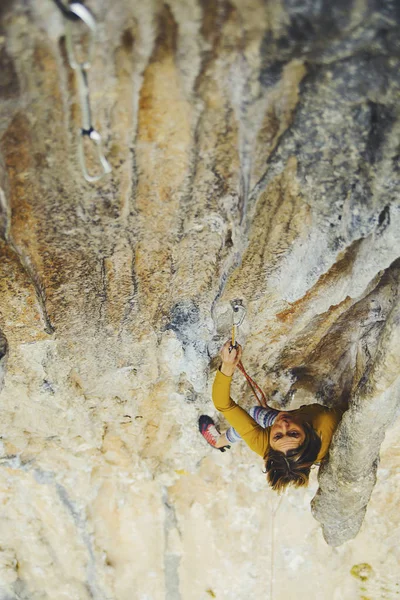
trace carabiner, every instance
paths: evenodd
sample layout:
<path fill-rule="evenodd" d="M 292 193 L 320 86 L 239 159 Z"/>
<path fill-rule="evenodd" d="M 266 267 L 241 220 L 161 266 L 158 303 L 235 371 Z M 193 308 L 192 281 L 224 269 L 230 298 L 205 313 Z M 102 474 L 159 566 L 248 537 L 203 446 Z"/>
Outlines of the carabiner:
<path fill-rule="evenodd" d="M 246 309 L 243 305 L 242 300 L 238 299 L 234 299 L 231 303 L 233 313 L 232 318 L 232 332 L 230 350 L 237 347 L 236 339 L 237 335 L 237 330 L 242 324 L 245 318 L 246 314 Z"/>
<path fill-rule="evenodd" d="M 233 324 L 239 327 L 241 326 L 243 322 L 246 315 L 246 309 L 243 305 L 243 304 L 242 300 L 238 299 L 234 299 L 236 300 L 231 301 L 231 304 L 233 312 Z"/>
<path fill-rule="evenodd" d="M 67 0 L 53 0 L 66 19 L 65 29 L 66 37 L 66 48 L 69 65 L 75 71 L 81 112 L 81 133 L 78 145 L 78 158 L 84 179 L 90 183 L 98 181 L 105 175 L 111 172 L 111 167 L 102 150 L 101 137 L 99 132 L 95 130 L 92 124 L 92 119 L 87 71 L 90 69 L 95 45 L 97 30 L 96 20 L 88 8 L 80 2 L 67 3 Z M 78 52 L 79 44 L 73 38 L 72 23 L 81 20 L 89 30 L 89 38 L 82 61 L 78 59 Z M 84 147 L 83 137 L 88 137 L 95 146 L 98 160 L 100 164 L 101 172 L 97 175 L 92 175 L 88 172 Z"/>
<path fill-rule="evenodd" d="M 89 10 L 83 5 L 79 3 L 73 3 L 69 5 L 70 13 L 74 15 L 84 23 L 87 27 L 89 29 L 90 37 L 87 55 L 87 60 L 80 62 L 77 59 L 74 47 L 74 43 L 72 35 L 71 23 L 70 19 L 66 21 L 66 26 L 65 30 L 66 34 L 66 47 L 68 59 L 71 68 L 75 70 L 80 67 L 86 70 L 90 68 L 94 51 L 95 41 L 96 41 L 97 27 L 96 20 Z"/>
<path fill-rule="evenodd" d="M 102 142 L 100 134 L 96 130 L 92 129 L 87 131 L 81 130 L 78 148 L 78 156 L 80 164 L 85 180 L 91 183 L 99 181 L 103 176 L 110 173 L 112 169 L 109 163 L 105 157 L 102 150 Z M 98 175 L 90 175 L 87 171 L 85 154 L 83 146 L 83 139 L 86 135 L 92 142 L 96 146 L 97 154 L 102 170 L 102 172 Z"/>

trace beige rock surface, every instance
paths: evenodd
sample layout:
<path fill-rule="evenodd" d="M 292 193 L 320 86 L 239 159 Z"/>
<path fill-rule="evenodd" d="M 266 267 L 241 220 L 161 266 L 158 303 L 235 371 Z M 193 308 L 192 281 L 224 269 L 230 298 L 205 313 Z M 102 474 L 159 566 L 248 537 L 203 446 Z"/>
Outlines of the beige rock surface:
<path fill-rule="evenodd" d="M 94 125 L 101 133 L 112 173 L 94 185 L 84 181 L 77 160 L 78 131 L 81 121 L 76 79 L 67 62 L 64 22 L 51 0 L 4 2 L 0 6 L 0 379 L 1 442 L 0 468 L 0 600 L 187 600 L 226 599 L 389 600 L 400 595 L 400 572 L 398 500 L 400 494 L 397 347 L 400 238 L 399 115 L 400 72 L 399 13 L 395 3 L 234 0 L 202 0 L 87 2 L 98 22 L 98 43 L 88 78 Z M 321 483 L 325 527 L 330 513 L 329 485 L 344 482 L 362 459 L 371 498 L 358 536 L 334 548 L 327 544 L 309 506 L 318 489 L 317 468 L 307 491 L 290 490 L 280 497 L 267 489 L 260 459 L 240 444 L 223 454 L 212 451 L 198 433 L 197 420 L 203 412 L 214 415 L 210 392 L 219 346 L 230 335 L 230 300 L 242 298 L 248 313 L 240 333 L 246 366 L 276 406 L 292 408 L 315 401 L 330 406 L 350 396 L 354 415 L 339 432 Z M 238 374 L 232 392 L 247 407 L 254 401 Z M 362 452 L 354 451 L 355 418 L 364 419 Z M 363 479 L 346 499 L 346 510 L 366 492 Z M 375 412 L 381 411 L 381 429 L 369 438 Z M 340 524 L 344 507 L 339 493 L 336 525 Z M 351 462 L 346 463 L 346 444 L 352 444 Z M 375 464 L 384 432 L 374 489 Z"/>

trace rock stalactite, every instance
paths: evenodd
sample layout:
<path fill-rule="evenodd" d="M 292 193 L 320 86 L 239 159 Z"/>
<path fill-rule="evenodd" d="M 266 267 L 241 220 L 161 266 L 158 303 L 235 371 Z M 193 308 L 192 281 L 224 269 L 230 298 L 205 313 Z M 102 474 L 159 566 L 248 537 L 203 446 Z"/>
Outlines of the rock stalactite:
<path fill-rule="evenodd" d="M 367 340 L 363 341 L 368 353 L 368 360 L 363 362 L 362 370 L 363 374 L 351 399 L 350 407 L 344 417 L 330 452 L 329 463 L 323 468 L 319 478 L 320 488 L 312 503 L 314 515 L 323 525 L 325 539 L 332 545 L 338 545 L 354 537 L 358 533 L 364 517 L 372 490 L 376 482 L 376 471 L 379 460 L 379 450 L 387 428 L 394 422 L 399 411 L 400 395 L 398 374 L 400 370 L 398 346 L 400 326 L 399 277 L 399 260 L 397 266 L 392 269 L 388 277 L 387 286 L 392 287 L 392 297 L 389 296 L 389 310 L 380 334 L 374 337 L 376 347 L 373 351 L 373 360 L 370 353 L 371 347 Z M 357 373 L 357 362 L 353 369 Z"/>
<path fill-rule="evenodd" d="M 1 500 L 0 599 L 54 599 L 267 598 L 297 597 L 299 576 L 307 598 L 355 598 L 366 593 L 357 585 L 375 586 L 399 570 L 397 507 L 399 488 L 396 420 L 399 398 L 399 329 L 400 183 L 399 173 L 400 13 L 396 2 L 285 0 L 200 0 L 85 2 L 98 21 L 96 52 L 88 75 L 94 126 L 101 132 L 112 173 L 93 185 L 83 179 L 77 156 L 77 138 L 81 121 L 77 83 L 67 61 L 64 20 L 51 0 L 6 1 L 0 5 L 0 264 Z M 277 408 L 293 408 L 316 401 L 330 407 L 348 398 L 350 406 L 334 438 L 329 457 L 307 491 L 292 490 L 279 500 L 267 488 L 256 456 L 240 445 L 221 456 L 212 452 L 196 431 L 199 414 L 212 412 L 210 393 L 219 348 L 230 334 L 231 300 L 239 298 L 248 313 L 239 333 L 245 365 Z M 244 381 L 235 376 L 233 395 L 246 407 L 253 402 Z M 374 548 L 359 550 L 369 535 L 377 541 Z M 73 35 L 84 44 L 85 30 L 77 25 Z M 96 168 L 89 149 L 88 166 Z"/>

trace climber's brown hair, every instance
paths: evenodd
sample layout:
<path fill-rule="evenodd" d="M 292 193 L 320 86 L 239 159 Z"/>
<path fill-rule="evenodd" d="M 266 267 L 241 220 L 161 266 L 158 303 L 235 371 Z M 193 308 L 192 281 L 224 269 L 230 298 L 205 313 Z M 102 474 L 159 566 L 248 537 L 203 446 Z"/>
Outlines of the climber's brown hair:
<path fill-rule="evenodd" d="M 317 457 L 321 447 L 321 439 L 310 424 L 304 423 L 302 425 L 305 435 L 305 441 L 297 448 L 290 450 L 285 454 L 282 452 L 270 448 L 267 455 L 265 465 L 268 484 L 276 491 L 281 492 L 289 485 L 296 487 L 308 486 L 310 469 Z"/>

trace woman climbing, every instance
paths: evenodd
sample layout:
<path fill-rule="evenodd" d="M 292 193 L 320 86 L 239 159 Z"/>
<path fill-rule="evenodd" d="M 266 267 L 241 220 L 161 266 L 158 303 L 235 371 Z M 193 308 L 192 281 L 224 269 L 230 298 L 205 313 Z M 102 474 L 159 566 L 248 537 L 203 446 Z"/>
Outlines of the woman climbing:
<path fill-rule="evenodd" d="M 221 350 L 222 365 L 216 375 L 212 393 L 213 402 L 218 411 L 222 412 L 231 426 L 225 433 L 220 434 L 211 418 L 203 414 L 199 420 L 199 429 L 208 443 L 221 451 L 228 449 L 229 445 L 243 439 L 253 451 L 264 458 L 268 482 L 274 490 L 280 491 L 290 484 L 298 487 L 307 485 L 311 466 L 315 463 L 319 463 L 326 455 L 334 432 L 346 407 L 330 409 L 318 404 L 307 405 L 292 411 L 279 411 L 269 407 L 256 406 L 250 409 L 249 414 L 235 403 L 230 397 L 230 387 L 233 374 L 241 359 L 242 349 L 240 344 L 233 348 L 229 340 Z"/>

